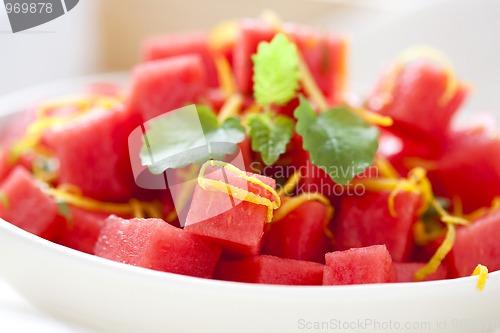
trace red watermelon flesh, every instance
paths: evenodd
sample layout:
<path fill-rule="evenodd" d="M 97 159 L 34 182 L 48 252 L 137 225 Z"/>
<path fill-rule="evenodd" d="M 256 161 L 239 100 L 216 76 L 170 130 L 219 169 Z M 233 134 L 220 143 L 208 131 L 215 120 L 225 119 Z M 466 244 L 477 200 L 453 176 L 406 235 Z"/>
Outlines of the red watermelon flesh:
<path fill-rule="evenodd" d="M 391 282 L 393 278 L 392 265 L 392 259 L 385 245 L 376 245 L 363 248 L 355 248 L 344 251 L 331 252 L 326 254 L 326 265 L 324 269 L 323 281 L 323 285 L 343 285 L 360 284 L 383 283 Z"/>
<path fill-rule="evenodd" d="M 387 159 L 402 176 L 406 176 L 409 170 L 417 166 L 421 166 L 421 161 L 429 161 L 432 163 L 438 159 L 441 153 L 442 147 L 441 142 L 437 142 L 427 137 L 419 135 L 416 133 L 402 135 L 398 133 L 393 133 L 386 130 L 381 130 L 381 134 L 379 140 L 379 147 L 378 154 Z"/>
<path fill-rule="evenodd" d="M 212 88 L 207 90 L 206 97 L 207 101 L 206 102 L 211 108 L 213 110 L 217 113 L 219 113 L 226 100 L 226 93 L 221 89 L 216 88 Z"/>
<path fill-rule="evenodd" d="M 284 28 L 287 33 L 293 40 L 296 44 L 309 68 L 319 87 L 329 100 L 331 105 L 339 104 L 342 100 L 345 84 L 347 61 L 347 41 L 343 36 L 330 33 L 326 33 L 318 31 L 310 27 L 293 24 L 286 24 Z"/>
<path fill-rule="evenodd" d="M 436 168 L 429 170 L 429 177 L 432 182 L 436 194 L 450 199 L 456 196 L 460 197 L 464 209 L 466 213 L 485 206 L 490 206 L 494 196 L 500 196 L 500 139 L 492 134 L 484 127 L 472 127 L 467 129 L 455 130 L 450 133 L 444 152 L 437 161 Z"/>
<path fill-rule="evenodd" d="M 388 206 L 388 199 L 391 192 L 386 191 L 382 192 L 367 192 L 361 196 L 347 196 L 343 198 L 334 228 L 334 233 L 336 241 L 335 247 L 340 250 L 345 250 L 351 248 L 358 248 L 373 245 L 385 244 L 393 259 L 399 262 L 404 261 L 410 253 L 413 242 L 412 231 L 412 227 L 417 218 L 416 214 L 420 204 L 420 196 L 412 193 L 402 191 L 395 198 L 395 209 L 397 216 L 393 218 L 390 214 Z"/>
<path fill-rule="evenodd" d="M 71 206 L 69 208 L 70 216 L 69 220 L 65 217 L 60 217 L 59 225 L 60 225 L 56 241 L 60 244 L 85 253 L 94 254 L 94 248 L 100 233 L 109 214 L 96 213 Z"/>
<path fill-rule="evenodd" d="M 244 167 L 245 165 L 245 170 L 250 171 L 252 171 L 252 164 L 253 160 L 252 157 L 251 140 L 247 135 L 244 140 L 242 142 L 238 143 L 238 147 L 243 159 Z"/>
<path fill-rule="evenodd" d="M 497 211 L 475 221 L 470 226 L 462 227 L 457 231 L 456 239 L 452 250 L 447 259 L 450 270 L 451 277 L 462 277 L 471 275 L 478 264 L 486 265 L 490 272 L 500 270 L 500 243 L 496 237 L 500 232 L 500 212 Z"/>
<path fill-rule="evenodd" d="M 132 77 L 132 84 L 127 103 L 129 109 L 134 113 L 140 114 L 145 122 L 153 118 L 186 105 L 194 103 L 205 94 L 207 88 L 206 77 L 203 62 L 201 57 L 196 55 L 184 55 L 165 59 L 148 62 L 137 65 L 133 70 Z"/>
<path fill-rule="evenodd" d="M 408 63 L 403 67 L 396 80 L 392 93 L 392 99 L 387 103 L 381 102 L 383 89 L 390 72 L 384 74 L 374 92 L 368 99 L 368 107 L 372 110 L 393 118 L 395 122 L 393 128 L 399 128 L 403 133 L 409 130 L 418 131 L 434 137 L 441 138 L 444 132 L 449 126 L 452 118 L 467 96 L 468 90 L 463 84 L 459 83 L 458 89 L 449 101 L 441 105 L 440 100 L 445 91 L 447 83 L 447 76 L 443 68 L 429 61 L 423 59 Z"/>
<path fill-rule="evenodd" d="M 227 254 L 234 255 L 255 255 L 259 253 L 265 224 L 267 220 L 267 206 L 237 200 L 225 193 L 205 190 L 198 185 L 195 189 L 193 199 L 186 220 L 185 231 L 206 237 L 220 245 Z M 245 180 L 233 172 L 227 171 L 223 172 L 218 167 L 216 170 L 210 169 L 204 177 L 217 180 L 249 191 L 274 201 L 273 195 L 263 188 Z M 246 175 L 258 178 L 270 187 L 275 188 L 275 183 L 274 179 L 254 174 L 248 173 Z"/>
<path fill-rule="evenodd" d="M 253 74 L 253 63 L 251 57 L 257 50 L 258 44 L 262 41 L 270 41 L 273 37 L 275 33 L 271 27 L 261 21 L 255 20 L 243 20 L 240 25 L 240 31 L 233 50 L 233 68 L 236 84 L 240 92 L 250 94 L 253 90 L 252 76 Z"/>
<path fill-rule="evenodd" d="M 208 39 L 209 35 L 205 32 L 191 32 L 189 33 L 182 33 L 151 37 L 147 39 L 142 46 L 142 58 L 146 61 L 150 61 L 192 54 L 200 56 L 203 62 L 203 66 L 206 73 L 207 81 L 210 87 L 218 87 L 218 76 L 214 60 L 213 54 L 209 47 Z"/>
<path fill-rule="evenodd" d="M 137 219 L 125 220 L 115 216 L 110 216 L 106 221 L 95 247 L 95 255 L 119 262 L 141 267 L 162 271 L 205 278 L 211 278 L 220 254 L 220 248 L 204 240 L 200 237 L 170 225 L 161 219 Z"/>
<path fill-rule="evenodd" d="M 253 283 L 287 285 L 321 285 L 322 283 L 324 265 L 318 263 L 281 258 L 267 255 L 256 256 L 232 261 L 220 261 L 213 276 L 217 279 L 229 281 Z"/>
<path fill-rule="evenodd" d="M 82 194 L 99 200 L 114 201 L 128 198 L 132 192 L 133 178 L 130 161 L 128 155 L 128 135 L 135 124 L 131 120 L 130 115 L 122 109 L 117 108 L 112 110 L 97 109 L 84 114 L 64 126 L 50 129 L 45 134 L 45 140 L 54 152 L 60 163 L 59 174 L 59 183 L 66 183 L 75 185 L 81 189 Z"/>
<path fill-rule="evenodd" d="M 309 201 L 298 207 L 283 219 L 271 224 L 270 228 L 265 237 L 264 253 L 284 258 L 324 263 L 324 256 L 328 251 L 330 244 L 330 240 L 325 234 L 323 225 L 326 212 L 326 207 L 321 203 L 314 201 Z"/>
<path fill-rule="evenodd" d="M 290 177 L 294 171 L 299 171 L 301 176 L 299 184 L 296 190 L 297 194 L 313 192 L 318 192 L 332 199 L 343 194 L 343 188 L 337 185 L 325 171 L 314 165 L 311 163 L 309 152 L 303 149 L 303 140 L 301 136 L 296 133 L 294 133 L 287 148 L 287 152 L 283 154 L 281 159 L 287 162 L 290 167 L 290 171 L 287 177 Z"/>
<path fill-rule="evenodd" d="M 415 273 L 419 270 L 425 266 L 425 263 L 412 262 L 400 263 L 392 262 L 393 267 L 395 276 L 394 275 L 395 282 L 416 282 L 415 277 Z M 428 276 L 422 281 L 426 281 L 441 280 L 446 279 L 448 271 L 445 265 L 441 265 L 434 273 Z"/>
<path fill-rule="evenodd" d="M 345 76 L 344 72 L 346 56 L 346 44 L 344 38 L 336 35 L 328 34 L 323 34 L 311 29 L 304 27 L 290 24 L 286 24 L 285 29 L 290 38 L 295 41 L 319 87 L 330 101 L 335 104 L 339 102 L 341 97 Z M 240 26 L 240 33 L 233 50 L 233 61 L 234 73 L 237 86 L 240 92 L 245 93 L 251 93 L 253 88 L 252 74 L 253 72 L 253 63 L 251 57 L 257 51 L 258 45 L 261 41 L 269 41 L 274 37 L 275 33 L 273 29 L 263 21 L 257 20 L 243 20 Z"/>
<path fill-rule="evenodd" d="M 12 166 L 10 162 L 9 161 L 9 151 L 5 149 L 0 149 L 0 182 L 4 180 L 9 174 L 12 170 Z"/>
<path fill-rule="evenodd" d="M 57 229 L 56 222 L 57 210 L 56 205 L 52 198 L 45 194 L 28 171 L 22 167 L 18 165 L 3 182 L 0 186 L 0 192 L 7 202 L 0 202 L 0 217 L 18 227 L 38 236 L 45 238 L 49 240 L 53 240 Z"/>

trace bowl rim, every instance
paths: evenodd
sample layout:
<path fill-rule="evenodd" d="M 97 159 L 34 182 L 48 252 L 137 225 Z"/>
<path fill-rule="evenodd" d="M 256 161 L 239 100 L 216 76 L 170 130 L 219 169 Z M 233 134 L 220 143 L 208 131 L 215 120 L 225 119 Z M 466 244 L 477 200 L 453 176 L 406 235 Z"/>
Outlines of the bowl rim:
<path fill-rule="evenodd" d="M 247 291 L 257 295 L 263 293 L 268 297 L 270 292 L 276 296 L 293 295 L 298 296 L 306 294 L 311 295 L 322 295 L 326 292 L 361 292 L 375 289 L 396 291 L 401 288 L 406 289 L 410 286 L 415 290 L 432 287 L 437 288 L 441 286 L 451 287 L 466 284 L 477 285 L 477 276 L 472 276 L 450 279 L 430 281 L 346 285 L 322 286 L 297 286 L 244 283 L 201 278 L 154 270 L 117 262 L 86 253 L 52 242 L 30 233 L 0 218 L 0 231 L 9 233 L 16 238 L 32 242 L 36 245 L 55 254 L 64 256 L 68 259 L 72 258 L 88 264 L 93 264 L 105 269 L 118 271 L 127 274 L 131 274 L 139 278 L 154 279 L 165 283 L 170 282 L 184 285 L 186 287 L 194 287 L 219 292 L 224 289 L 231 291 Z M 112 83 L 123 84 L 129 76 L 129 72 L 117 72 L 103 73 L 72 77 L 38 85 L 0 96 L 0 119 L 24 112 L 29 105 L 34 102 L 34 98 L 26 98 L 33 95 L 37 96 L 61 90 L 68 90 L 72 87 L 84 87 L 94 83 Z M 500 271 L 488 273 L 488 280 L 500 281 Z M 11 104 L 18 104 L 19 109 L 14 108 Z"/>

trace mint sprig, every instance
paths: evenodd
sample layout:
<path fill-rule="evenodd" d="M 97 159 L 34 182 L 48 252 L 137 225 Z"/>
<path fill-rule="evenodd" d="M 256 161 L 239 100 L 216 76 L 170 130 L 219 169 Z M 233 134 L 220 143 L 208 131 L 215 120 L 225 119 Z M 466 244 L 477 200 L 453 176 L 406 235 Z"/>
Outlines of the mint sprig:
<path fill-rule="evenodd" d="M 300 95 L 300 104 L 293 113 L 297 120 L 296 131 L 303 137 L 303 148 L 310 153 L 311 163 L 319 167 L 329 174 L 333 181 L 339 184 L 347 184 L 357 175 L 373 164 L 378 146 L 379 131 L 361 118 L 345 108 L 341 107 L 330 109 L 317 115 L 306 98 Z"/>
<path fill-rule="evenodd" d="M 258 46 L 257 53 L 252 56 L 253 64 L 254 97 L 259 104 L 265 106 L 273 104 L 284 105 L 296 96 L 296 92 L 299 86 L 299 66 L 298 53 L 296 45 L 288 40 L 284 34 L 278 32 L 270 43 L 266 42 L 260 42 Z"/>
<path fill-rule="evenodd" d="M 149 128 L 146 133 L 144 139 L 145 143 L 141 151 L 140 156 L 143 165 L 147 166 L 153 174 L 160 174 L 170 168 L 181 168 L 191 164 L 201 164 L 210 159 L 222 159 L 236 150 L 236 144 L 243 141 L 245 137 L 245 130 L 237 118 L 229 118 L 220 124 L 213 111 L 203 106 L 197 106 L 196 109 L 186 109 L 176 110 L 154 119 L 148 123 Z"/>
<path fill-rule="evenodd" d="M 263 161 L 267 165 L 272 165 L 277 161 L 280 155 L 286 151 L 286 147 L 290 141 L 294 131 L 294 124 L 293 120 L 285 116 L 274 116 L 270 113 L 263 114 L 252 114 L 247 117 L 247 122 L 249 129 L 249 136 L 251 137 L 252 149 L 253 150 L 260 153 Z"/>

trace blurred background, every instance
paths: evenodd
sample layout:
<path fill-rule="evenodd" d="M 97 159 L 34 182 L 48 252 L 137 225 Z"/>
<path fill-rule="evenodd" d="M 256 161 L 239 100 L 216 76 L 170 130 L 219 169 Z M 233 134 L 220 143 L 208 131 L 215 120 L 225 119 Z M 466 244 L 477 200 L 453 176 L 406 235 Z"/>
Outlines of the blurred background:
<path fill-rule="evenodd" d="M 362 92 L 372 85 L 382 65 L 390 60 L 401 50 L 411 45 L 425 43 L 443 50 L 452 60 L 460 76 L 471 82 L 477 89 L 469 104 L 482 109 L 495 105 L 496 93 L 500 88 L 497 79 L 500 75 L 498 60 L 500 56 L 499 30 L 500 2 L 496 0 L 269 0 L 238 1 L 222 0 L 205 1 L 201 0 L 80 0 L 78 5 L 64 16 L 41 26 L 16 34 L 11 34 L 5 10 L 0 6 L 0 95 L 45 82 L 94 73 L 127 70 L 138 60 L 140 42 L 145 36 L 183 30 L 207 29 L 222 19 L 258 16 L 264 9 L 272 9 L 285 20 L 311 24 L 323 29 L 335 30 L 348 33 L 351 38 L 350 71 L 350 89 Z"/>

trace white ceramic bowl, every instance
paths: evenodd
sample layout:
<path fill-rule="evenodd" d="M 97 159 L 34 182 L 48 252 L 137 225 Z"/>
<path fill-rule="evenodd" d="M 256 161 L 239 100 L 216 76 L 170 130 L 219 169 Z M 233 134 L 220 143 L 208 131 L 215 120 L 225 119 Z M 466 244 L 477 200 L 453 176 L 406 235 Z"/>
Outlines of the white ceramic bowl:
<path fill-rule="evenodd" d="M 113 332 L 226 332 L 231 333 L 329 331 L 351 332 L 410 331 L 443 332 L 492 332 L 500 327 L 500 272 L 490 273 L 484 292 L 479 292 L 476 287 L 477 277 L 472 277 L 443 281 L 402 284 L 315 287 L 294 287 L 255 285 L 206 280 L 133 267 L 85 254 L 47 241 L 0 220 L 0 276 L 36 306 L 50 314 L 96 329 Z M 6 126 L 13 115 L 28 106 L 45 98 L 77 91 L 91 83 L 100 81 L 123 82 L 124 75 L 113 75 L 68 81 L 22 92 L 0 99 L 0 128 Z"/>

